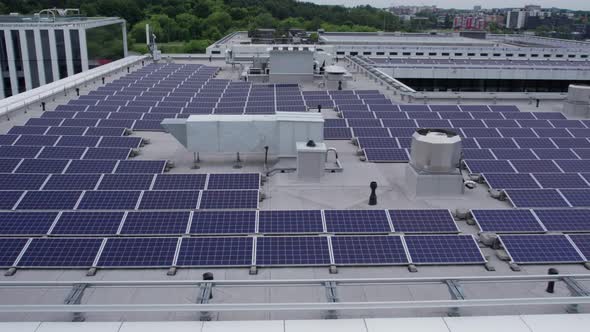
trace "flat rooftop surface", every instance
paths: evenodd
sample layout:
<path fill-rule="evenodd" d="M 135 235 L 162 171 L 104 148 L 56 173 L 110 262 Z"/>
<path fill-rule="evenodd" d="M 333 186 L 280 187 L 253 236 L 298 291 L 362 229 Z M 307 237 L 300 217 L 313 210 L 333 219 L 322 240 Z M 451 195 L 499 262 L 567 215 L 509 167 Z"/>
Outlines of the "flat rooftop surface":
<path fill-rule="evenodd" d="M 456 36 L 423 36 L 401 35 L 372 33 L 338 33 L 332 34 L 328 33 L 320 34 L 320 40 L 328 44 L 341 44 L 352 43 L 356 44 L 360 43 L 367 44 L 375 43 L 376 44 L 397 44 L 402 45 L 431 46 L 438 46 L 443 45 L 448 46 L 452 45 L 463 46 L 490 46 L 495 45 L 493 41 L 482 40 Z"/>

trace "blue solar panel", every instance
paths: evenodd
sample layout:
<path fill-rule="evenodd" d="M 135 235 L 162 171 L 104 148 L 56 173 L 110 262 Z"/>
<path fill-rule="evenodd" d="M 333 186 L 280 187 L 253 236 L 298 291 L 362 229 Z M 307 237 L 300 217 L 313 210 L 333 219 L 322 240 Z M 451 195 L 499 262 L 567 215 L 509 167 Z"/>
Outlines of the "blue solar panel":
<path fill-rule="evenodd" d="M 567 129 L 555 129 L 558 130 L 565 130 L 572 134 L 574 136 L 572 137 L 582 138 L 586 138 L 590 137 L 590 128 L 569 128 Z M 563 137 L 569 138 L 572 136 L 564 136 Z"/>
<path fill-rule="evenodd" d="M 458 105 L 461 109 L 462 111 L 467 112 L 486 112 L 490 111 L 490 110 L 487 105 Z"/>
<path fill-rule="evenodd" d="M 8 135 L 0 135 L 0 145 L 10 145 L 16 140 L 17 136 L 9 136 L 12 135 L 43 135 L 49 128 L 46 126 L 14 126 L 8 131 Z"/>
<path fill-rule="evenodd" d="M 86 136 L 123 136 L 125 133 L 126 129 L 124 128 L 96 127 L 89 127 L 85 133 L 83 134 Z"/>
<path fill-rule="evenodd" d="M 321 211 L 317 210 L 295 210 L 291 211 L 259 211 L 259 233 L 281 233 L 285 234 L 302 233 L 322 233 L 323 229 Z"/>
<path fill-rule="evenodd" d="M 544 232 L 544 229 L 530 210 L 471 210 L 471 214 L 482 232 L 508 233 Z"/>
<path fill-rule="evenodd" d="M 308 237 L 258 237 L 256 245 L 256 265 L 262 266 L 271 265 L 330 265 L 330 259 L 328 242 L 326 237 L 312 236 Z"/>
<path fill-rule="evenodd" d="M 116 234 L 124 216 L 124 212 L 63 212 L 55 225 L 51 231 L 51 234 L 56 235 L 114 235 Z"/>
<path fill-rule="evenodd" d="M 197 190 L 204 189 L 205 184 L 207 175 L 203 174 L 158 174 L 154 183 L 153 190 Z"/>
<path fill-rule="evenodd" d="M 459 231 L 452 215 L 448 210 L 438 209 L 434 209 L 430 210 L 388 210 L 393 226 L 394 232 L 411 233 L 457 233 Z"/>
<path fill-rule="evenodd" d="M 102 179 L 98 188 L 100 190 L 149 190 L 154 177 L 152 174 L 105 174 Z"/>
<path fill-rule="evenodd" d="M 498 132 L 496 128 L 462 128 L 461 130 L 463 133 L 465 137 L 470 137 L 479 139 L 480 138 L 500 138 L 501 136 L 499 132 Z"/>
<path fill-rule="evenodd" d="M 226 191 L 218 190 L 207 190 L 202 192 L 199 209 L 254 209 L 258 207 L 259 195 L 258 190 L 230 190 Z"/>
<path fill-rule="evenodd" d="M 20 174 L 0 173 L 0 186 L 1 190 L 37 190 L 41 188 L 46 179 L 48 175 L 42 174 Z"/>
<path fill-rule="evenodd" d="M 512 120 L 492 119 L 485 119 L 484 121 L 489 128 L 520 128 L 519 124 L 516 120 Z"/>
<path fill-rule="evenodd" d="M 590 232 L 590 210 L 584 209 L 539 209 L 534 211 L 539 220 L 540 220 L 548 231 L 563 232 Z"/>
<path fill-rule="evenodd" d="M 87 127 L 50 127 L 46 134 L 49 135 L 72 135 L 77 136 L 84 135 L 87 129 Z"/>
<path fill-rule="evenodd" d="M 555 144 L 558 148 L 590 148 L 590 142 L 588 139 L 579 137 L 577 138 L 551 138 L 551 139 Z"/>
<path fill-rule="evenodd" d="M 358 140 L 358 145 L 360 149 L 369 148 L 399 148 L 396 138 L 382 137 L 360 137 L 356 139 Z"/>
<path fill-rule="evenodd" d="M 407 118 L 414 119 L 436 119 L 440 120 L 441 119 L 438 113 L 434 112 L 427 111 L 425 112 L 410 112 L 406 113 L 407 117 Z M 448 122 L 445 123 L 448 125 Z"/>
<path fill-rule="evenodd" d="M 43 190 L 93 190 L 98 182 L 100 178 L 100 174 L 52 174 L 51 176 L 43 188 Z"/>
<path fill-rule="evenodd" d="M 495 138 L 481 137 L 477 137 L 476 139 L 478 143 L 481 148 L 492 148 L 492 149 L 496 148 L 500 149 L 505 148 L 518 148 L 518 146 L 517 146 L 512 138 Z"/>
<path fill-rule="evenodd" d="M 494 155 L 492 154 L 490 149 L 484 149 L 471 148 L 467 149 L 463 149 L 462 151 L 463 155 L 463 159 L 477 159 L 484 160 L 482 159 L 492 160 L 496 159 Z"/>
<path fill-rule="evenodd" d="M 417 128 L 411 127 L 413 128 L 405 127 L 390 127 L 388 128 L 393 138 L 394 137 L 405 137 L 409 138 L 410 137 L 415 133 Z M 377 139 L 375 138 L 368 137 L 366 138 L 358 138 L 359 141 L 363 139 Z M 381 139 L 388 139 L 386 138 L 378 138 Z"/>
<path fill-rule="evenodd" d="M 44 238 L 42 239 L 33 239 L 20 260 L 17 265 L 25 267 L 91 267 L 102 243 L 102 239 L 84 238 Z"/>
<path fill-rule="evenodd" d="M 72 160 L 64 173 L 111 173 L 116 165 L 117 161 L 113 160 Z"/>
<path fill-rule="evenodd" d="M 129 212 L 126 217 L 122 228 L 119 234 L 126 235 L 172 235 L 176 234 L 180 235 L 186 233 L 188 223 L 190 216 L 190 212 Z"/>
<path fill-rule="evenodd" d="M 497 159 L 502 160 L 509 160 L 526 159 L 530 160 L 533 159 L 537 159 L 537 156 L 529 149 L 492 149 L 492 153 L 496 156 Z"/>
<path fill-rule="evenodd" d="M 138 200 L 140 196 L 141 191 L 86 191 L 79 204 L 77 209 L 82 210 L 131 210 L 135 209 Z"/>
<path fill-rule="evenodd" d="M 40 159 L 79 159 L 83 156 L 87 149 L 83 147 L 44 147 L 40 154 L 35 158 Z"/>
<path fill-rule="evenodd" d="M 590 189 L 560 189 L 561 194 L 565 197 L 572 207 L 590 207 Z"/>
<path fill-rule="evenodd" d="M 388 233 L 392 231 L 385 210 L 325 210 L 324 213 L 326 223 L 327 231 L 337 233 Z"/>
<path fill-rule="evenodd" d="M 557 208 L 562 207 L 569 207 L 569 205 L 557 191 L 553 189 L 538 189 L 534 190 L 522 189 L 512 189 L 506 191 L 507 196 L 514 207 L 521 208 L 549 208 L 553 207 Z"/>
<path fill-rule="evenodd" d="M 439 115 L 442 119 L 457 120 L 469 120 L 473 119 L 470 113 L 466 112 L 461 112 L 457 110 L 456 112 L 443 112 L 439 113 Z M 432 109 L 432 104 L 431 107 Z"/>
<path fill-rule="evenodd" d="M 167 162 L 164 160 L 147 160 L 133 161 L 123 160 L 119 162 L 119 163 L 114 173 L 146 173 L 148 174 L 163 173 L 165 167 Z"/>
<path fill-rule="evenodd" d="M 519 123 L 522 128 L 554 128 L 548 120 L 531 120 L 521 119 L 519 120 L 514 120 Z"/>
<path fill-rule="evenodd" d="M 19 203 L 16 209 L 21 210 L 65 210 L 74 208 L 82 192 L 80 191 L 28 191 Z"/>
<path fill-rule="evenodd" d="M 55 146 L 84 147 L 95 147 L 100 139 L 100 137 L 92 136 L 62 136 Z"/>
<path fill-rule="evenodd" d="M 550 120 L 555 119 L 566 119 L 566 118 L 562 113 L 558 112 L 534 112 L 533 115 L 538 119 L 546 119 Z"/>
<path fill-rule="evenodd" d="M 404 237 L 411 260 L 415 264 L 474 264 L 485 263 L 485 259 L 472 235 L 424 235 L 422 236 L 406 236 Z"/>
<path fill-rule="evenodd" d="M 39 153 L 39 151 L 44 148 L 41 147 L 17 146 L 0 146 L 0 158 L 35 158 Z M 7 172 L 6 168 L 2 168 L 0 171 Z M 1 162 L 10 163 L 5 161 L 0 160 Z"/>
<path fill-rule="evenodd" d="M 37 135 L 21 135 L 18 140 L 13 144 L 19 146 L 53 146 L 60 138 L 60 136 L 51 136 L 43 135 L 45 136 Z M 7 143 L 2 143 L 0 138 L 0 144 L 5 145 L 9 145 L 12 143 L 5 142 Z M 6 135 L 2 137 L 7 137 L 10 135 Z"/>
<path fill-rule="evenodd" d="M 515 173 L 516 171 L 507 160 L 464 160 L 469 172 L 473 174 L 479 174 L 489 172 Z"/>
<path fill-rule="evenodd" d="M 24 247 L 28 240 L 23 238 L 22 239 L 10 238 L 2 238 L 0 241 L 0 266 L 7 267 L 12 266 L 15 261 Z"/>
<path fill-rule="evenodd" d="M 561 169 L 565 172 L 588 172 L 589 169 L 590 171 L 590 160 L 555 160 L 555 162 L 559 167 Z"/>
<path fill-rule="evenodd" d="M 66 167 L 68 163 L 68 160 L 60 160 L 38 159 L 24 159 L 22 163 L 18 167 L 14 173 L 40 173 L 44 174 L 51 173 L 61 173 Z"/>
<path fill-rule="evenodd" d="M 347 124 L 345 119 L 325 119 L 324 122 L 324 127 L 347 127 Z"/>
<path fill-rule="evenodd" d="M 237 173 L 235 174 L 210 174 L 208 179 L 207 188 L 209 190 L 221 190 L 244 189 L 260 189 L 260 174 L 256 173 Z"/>
<path fill-rule="evenodd" d="M 461 120 L 463 119 L 454 119 L 456 120 L 451 120 L 452 126 L 455 128 L 484 128 L 486 127 L 485 123 L 481 120 L 471 119 Z"/>
<path fill-rule="evenodd" d="M 438 120 L 434 119 L 430 120 L 426 119 L 427 120 L 416 120 L 417 126 L 421 128 L 451 128 L 451 124 L 450 124 L 449 120 Z M 468 120 L 460 120 L 463 121 L 470 121 Z"/>
<path fill-rule="evenodd" d="M 577 173 L 565 173 L 561 174 L 547 173 L 538 173 L 533 175 L 538 183 L 544 188 L 590 188 L 587 182 Z"/>
<path fill-rule="evenodd" d="M 583 123 L 579 120 L 556 119 L 549 120 L 549 122 L 556 128 L 586 128 Z"/>
<path fill-rule="evenodd" d="M 499 238 L 510 257 L 513 262 L 522 264 L 555 263 L 569 263 L 581 262 L 585 261 L 565 235 L 502 235 Z"/>
<path fill-rule="evenodd" d="M 27 126 L 59 126 L 63 120 L 58 118 L 31 118 L 30 120 L 29 118 L 25 124 Z"/>
<path fill-rule="evenodd" d="M 256 211 L 202 211 L 200 212 L 195 212 L 193 215 L 190 232 L 192 234 L 251 234 L 255 232 L 256 215 Z"/>
<path fill-rule="evenodd" d="M 524 173 L 484 173 L 483 178 L 490 188 L 497 189 L 533 189 L 540 188 L 539 184 L 535 180 L 530 174 Z"/>
<path fill-rule="evenodd" d="M 582 254 L 586 260 L 588 260 L 590 256 L 590 234 L 580 234 L 576 235 L 570 235 L 568 236 Z"/>
<path fill-rule="evenodd" d="M 117 160 L 115 159 L 123 160 L 127 159 L 131 153 L 131 149 L 127 148 L 89 148 L 83 158 L 85 159 L 106 160 Z"/>
<path fill-rule="evenodd" d="M 108 239 L 97 265 L 103 267 L 167 267 L 172 265 L 178 241 L 174 236 L 169 238 L 112 238 Z"/>
<path fill-rule="evenodd" d="M 333 236 L 331 240 L 333 251 L 335 264 L 340 265 L 385 265 L 408 264 L 408 259 L 400 236 Z"/>
<path fill-rule="evenodd" d="M 199 195 L 199 191 L 145 191 L 138 209 L 155 209 L 159 210 L 168 209 L 196 209 L 198 204 Z"/>
<path fill-rule="evenodd" d="M 530 112 L 512 112 L 510 113 L 503 113 L 503 116 L 507 119 L 536 119 L 536 117 Z"/>
<path fill-rule="evenodd" d="M 354 119 L 348 119 L 347 122 L 349 127 L 354 127 L 352 128 L 359 127 L 382 127 L 382 125 L 381 120 L 377 119 L 356 119 L 352 118 Z"/>
<path fill-rule="evenodd" d="M 0 235 L 46 235 L 58 214 L 57 212 L 0 212 Z"/>
<path fill-rule="evenodd" d="M 501 112 L 520 112 L 519 108 L 517 106 L 513 105 L 489 105 L 489 107 L 492 111 Z"/>
<path fill-rule="evenodd" d="M 578 156 L 568 149 L 533 149 L 534 154 L 540 159 L 578 159 Z"/>
<path fill-rule="evenodd" d="M 567 138 L 572 137 L 572 136 L 568 130 L 563 128 L 533 128 L 532 130 L 540 137 L 546 137 L 550 138 L 555 137 L 563 137 Z"/>
<path fill-rule="evenodd" d="M 142 142 L 142 138 L 138 137 L 124 137 L 108 136 L 104 136 L 101 140 L 98 146 L 99 147 L 133 148 L 139 148 Z"/>
<path fill-rule="evenodd" d="M 518 172 L 531 173 L 561 173 L 560 168 L 551 160 L 512 160 L 510 161 L 513 166 Z"/>
<path fill-rule="evenodd" d="M 351 129 L 346 127 L 338 128 L 334 127 L 336 128 L 324 128 L 324 139 L 329 140 L 343 140 L 350 139 L 352 138 L 352 134 Z"/>
<path fill-rule="evenodd" d="M 387 128 L 377 127 L 355 127 L 357 128 L 352 128 L 354 137 L 391 137 Z"/>
<path fill-rule="evenodd" d="M 215 238 L 183 238 L 178 257 L 177 266 L 248 266 L 252 264 L 253 239 L 248 237 L 219 237 Z"/>
<path fill-rule="evenodd" d="M 504 137 L 523 137 L 532 138 L 537 137 L 537 134 L 530 128 L 498 128 L 498 130 L 502 135 Z"/>
<path fill-rule="evenodd" d="M 406 162 L 410 159 L 406 150 L 407 149 L 387 148 L 366 148 L 363 150 L 367 161 L 374 162 Z"/>
<path fill-rule="evenodd" d="M 25 192 L 23 191 L 2 191 L 0 197 L 0 210 L 11 210 L 19 200 L 23 194 Z"/>

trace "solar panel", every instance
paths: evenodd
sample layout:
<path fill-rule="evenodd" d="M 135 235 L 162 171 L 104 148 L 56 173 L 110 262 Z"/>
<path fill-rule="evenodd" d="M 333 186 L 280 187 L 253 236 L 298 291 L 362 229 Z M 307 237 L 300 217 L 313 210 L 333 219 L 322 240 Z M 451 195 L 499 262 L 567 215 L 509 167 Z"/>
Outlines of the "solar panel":
<path fill-rule="evenodd" d="M 123 136 L 125 133 L 126 129 L 124 128 L 99 127 L 98 127 L 89 127 L 85 133 L 84 135 L 87 136 Z"/>
<path fill-rule="evenodd" d="M 28 191 L 16 208 L 18 210 L 65 210 L 74 208 L 82 192 L 80 191 L 48 191 Z"/>
<path fill-rule="evenodd" d="M 512 160 L 510 161 L 513 166 L 518 172 L 531 173 L 561 173 L 560 168 L 551 160 Z"/>
<path fill-rule="evenodd" d="M 235 174 L 210 174 L 207 185 L 207 190 L 221 190 L 244 189 L 260 189 L 260 174 L 256 173 L 237 173 Z"/>
<path fill-rule="evenodd" d="M 372 162 L 406 162 L 410 159 L 406 149 L 388 148 L 364 148 L 364 152 L 366 160 Z"/>
<path fill-rule="evenodd" d="M 569 128 L 567 129 L 562 129 L 560 130 L 565 130 L 572 134 L 574 136 L 572 137 L 582 138 L 586 138 L 590 137 L 590 128 Z M 571 136 L 570 136 L 564 136 L 562 137 L 571 138 Z"/>
<path fill-rule="evenodd" d="M 404 238 L 412 263 L 417 264 L 482 264 L 486 262 L 475 240 L 472 235 L 420 235 L 418 236 L 405 236 Z"/>
<path fill-rule="evenodd" d="M 562 235 L 502 235 L 499 238 L 503 246 L 513 262 L 521 264 L 573 263 L 585 261 L 585 258 L 582 257 L 566 236 Z"/>
<path fill-rule="evenodd" d="M 561 169 L 565 172 L 588 172 L 589 169 L 590 171 L 590 160 L 555 160 L 555 162 L 559 167 Z"/>
<path fill-rule="evenodd" d="M 583 123 L 579 120 L 558 119 L 553 119 L 548 121 L 556 128 L 586 128 Z"/>
<path fill-rule="evenodd" d="M 519 124 L 516 120 L 496 119 L 485 119 L 484 121 L 488 128 L 520 128 Z"/>
<path fill-rule="evenodd" d="M 558 112 L 534 112 L 533 115 L 538 119 L 549 119 L 547 120 L 556 119 L 566 119 L 566 118 L 562 113 Z"/>
<path fill-rule="evenodd" d="M 98 182 L 100 178 L 100 174 L 52 174 L 47 182 L 43 188 L 43 190 L 93 190 Z"/>
<path fill-rule="evenodd" d="M 531 149 L 492 149 L 492 153 L 498 158 L 496 159 L 505 160 L 529 159 L 527 160 L 537 159 L 537 156 L 533 153 Z"/>
<path fill-rule="evenodd" d="M 207 190 L 202 192 L 199 209 L 254 209 L 258 208 L 259 194 L 258 190 L 230 190 L 226 191 L 218 190 Z"/>
<path fill-rule="evenodd" d="M 205 184 L 207 175 L 203 174 L 158 174 L 154 183 L 153 190 L 197 190 L 204 189 Z"/>
<path fill-rule="evenodd" d="M 291 211 L 259 211 L 259 233 L 281 233 L 285 234 L 304 233 L 322 233 L 323 229 L 321 211 L 317 210 L 295 210 Z"/>
<path fill-rule="evenodd" d="M 473 174 L 490 173 L 496 172 L 500 173 L 515 173 L 516 171 L 507 160 L 464 160 L 465 164 L 469 172 Z"/>
<path fill-rule="evenodd" d="M 273 265 L 330 265 L 330 259 L 328 242 L 326 237 L 312 236 L 308 237 L 258 237 L 256 245 L 256 265 L 262 266 Z"/>
<path fill-rule="evenodd" d="M 246 237 L 219 237 L 215 238 L 183 238 L 178 257 L 177 266 L 248 266 L 252 264 L 253 248 L 252 238 Z"/>
<path fill-rule="evenodd" d="M 62 136 L 58 143 L 57 141 L 56 146 L 69 147 L 95 147 L 99 141 L 101 137 L 91 136 Z"/>
<path fill-rule="evenodd" d="M 16 239 L 18 238 L 0 238 L 0 266 L 7 267 L 13 266 L 13 264 L 21 252 L 28 240 L 24 238 Z"/>
<path fill-rule="evenodd" d="M 328 232 L 341 233 L 387 233 L 392 232 L 385 210 L 325 210 L 324 213 L 327 230 Z"/>
<path fill-rule="evenodd" d="M 72 160 L 64 173 L 111 173 L 115 167 L 118 161 L 112 160 Z"/>
<path fill-rule="evenodd" d="M 84 135 L 88 127 L 50 127 L 47 132 L 46 134 L 49 135 L 68 135 L 79 136 Z"/>
<path fill-rule="evenodd" d="M 517 106 L 513 105 L 489 105 L 489 107 L 492 111 L 501 112 L 520 112 L 519 108 Z"/>
<path fill-rule="evenodd" d="M 485 123 L 481 120 L 477 119 L 465 119 L 467 120 L 459 119 L 449 121 L 452 123 L 452 127 L 457 128 L 484 128 L 486 127 Z"/>
<path fill-rule="evenodd" d="M 550 138 L 555 137 L 563 137 L 567 138 L 572 137 L 572 136 L 568 130 L 563 128 L 533 128 L 532 130 L 540 137 L 546 137 Z"/>
<path fill-rule="evenodd" d="M 61 173 L 66 167 L 68 163 L 68 160 L 60 160 L 38 159 L 24 159 L 22 163 L 18 167 L 15 171 L 15 173 L 37 173 L 41 174 L 56 173 Z"/>
<path fill-rule="evenodd" d="M 524 173 L 485 173 L 481 175 L 490 188 L 497 189 L 533 189 L 540 188 L 539 184 L 535 180 L 530 174 Z"/>
<path fill-rule="evenodd" d="M 149 190 L 154 177 L 152 174 L 105 174 L 102 179 L 98 188 L 100 190 Z"/>
<path fill-rule="evenodd" d="M 498 130 L 502 135 L 504 137 L 522 137 L 533 138 L 537 137 L 536 133 L 530 128 L 498 128 Z"/>
<path fill-rule="evenodd" d="M 429 209 L 425 210 L 388 210 L 392 222 L 393 228 L 395 232 L 410 233 L 457 233 L 459 231 L 452 215 L 448 210 L 438 209 Z"/>
<path fill-rule="evenodd" d="M 16 146 L 0 146 L 0 158 L 35 158 L 43 147 Z M 4 160 L 4 161 L 0 159 L 0 162 L 11 163 Z M 5 172 L 5 168 L 0 169 Z"/>
<path fill-rule="evenodd" d="M 400 236 L 333 236 L 331 240 L 333 251 L 335 264 L 340 265 L 387 265 L 408 264 L 408 259 Z"/>
<path fill-rule="evenodd" d="M 167 238 L 109 238 L 100 256 L 97 266 L 104 267 L 167 267 L 172 265 L 178 241 L 174 236 Z"/>
<path fill-rule="evenodd" d="M 79 210 L 134 210 L 141 193 L 140 191 L 86 191 L 77 208 Z"/>
<path fill-rule="evenodd" d="M 199 212 L 194 212 L 191 225 L 190 234 L 251 234 L 255 232 L 256 215 L 256 211 L 201 211 Z"/>
<path fill-rule="evenodd" d="M 533 190 L 527 189 L 511 189 L 505 191 L 508 198 L 514 207 L 521 208 L 549 208 L 553 207 L 557 208 L 562 207 L 569 207 L 569 205 L 557 191 L 553 189 L 537 189 Z"/>
<path fill-rule="evenodd" d="M 108 136 L 104 136 L 101 140 L 98 146 L 101 147 L 132 148 L 139 148 L 142 142 L 142 138 L 138 137 L 124 137 Z"/>
<path fill-rule="evenodd" d="M 124 160 L 128 158 L 132 150 L 128 148 L 89 148 L 84 156 L 84 159 L 107 160 Z"/>
<path fill-rule="evenodd" d="M 354 137 L 391 137 L 389 132 L 387 128 L 377 127 L 355 127 L 357 128 L 352 128 Z"/>
<path fill-rule="evenodd" d="M 129 212 L 126 217 L 122 228 L 119 234 L 126 235 L 172 235 L 176 234 L 180 235 L 186 232 L 187 227 L 190 216 L 190 212 Z"/>
<path fill-rule="evenodd" d="M 519 123 L 521 127 L 526 128 L 554 128 L 548 120 L 532 120 L 521 119 L 517 120 L 514 120 Z"/>
<path fill-rule="evenodd" d="M 578 138 L 551 138 L 551 139 L 555 144 L 558 148 L 590 148 L 590 142 L 588 139 L 584 138 L 576 137 Z"/>
<path fill-rule="evenodd" d="M 489 148 L 493 149 L 495 148 L 499 149 L 506 148 L 513 148 L 515 149 L 519 147 L 517 146 L 512 138 L 497 138 L 481 137 L 477 137 L 476 139 L 478 143 L 481 148 Z"/>
<path fill-rule="evenodd" d="M 87 149 L 83 147 L 44 147 L 40 154 L 35 158 L 40 159 L 79 159 L 83 156 Z"/>
<path fill-rule="evenodd" d="M 559 149 L 553 148 L 555 149 L 533 149 L 534 154 L 540 159 L 578 159 L 578 156 L 568 149 Z"/>
<path fill-rule="evenodd" d="M 548 231 L 565 232 L 586 232 L 590 231 L 590 210 L 582 209 L 540 209 L 533 211 Z"/>
<path fill-rule="evenodd" d="M 119 162 L 119 163 L 114 173 L 146 173 L 150 174 L 159 173 L 163 173 L 166 165 L 167 161 L 163 160 L 143 160 L 135 161 L 123 160 Z"/>
<path fill-rule="evenodd" d="M 13 145 L 20 146 L 53 146 L 58 140 L 61 136 L 33 135 L 21 135 L 18 139 Z M 8 145 L 13 144 L 8 142 L 2 142 L 2 139 L 0 139 L 0 144 L 4 145 Z M 12 137 L 9 135 L 5 135 L 0 137 Z"/>
<path fill-rule="evenodd" d="M 29 267 L 91 267 L 102 243 L 102 239 L 90 238 L 34 238 L 17 264 L 18 266 Z"/>
<path fill-rule="evenodd" d="M 590 258 L 590 234 L 579 234 L 575 235 L 567 235 L 586 259 L 587 261 L 589 256 Z"/>
<path fill-rule="evenodd" d="M 342 140 L 351 139 L 352 137 L 352 133 L 351 129 L 346 127 L 338 128 L 337 127 L 331 128 L 325 127 L 324 130 L 324 139 L 327 140 Z"/>
<path fill-rule="evenodd" d="M 558 174 L 550 173 L 538 173 L 533 175 L 538 183 L 544 188 L 590 188 L 587 182 L 577 173 L 562 173 Z"/>
<path fill-rule="evenodd" d="M 463 159 L 469 159 L 492 160 L 496 159 L 494 155 L 492 154 L 490 149 L 483 149 L 471 148 L 467 149 L 462 149 Z"/>
<path fill-rule="evenodd" d="M 198 204 L 199 196 L 199 191 L 146 191 L 143 195 L 138 209 L 156 209 L 160 210 L 167 209 L 196 209 Z"/>
<path fill-rule="evenodd" d="M 462 111 L 467 112 L 486 112 L 490 111 L 490 110 L 487 105 L 458 105 Z"/>
<path fill-rule="evenodd" d="M 58 214 L 57 212 L 0 212 L 0 235 L 46 235 Z"/>
<path fill-rule="evenodd" d="M 349 119 L 347 120 L 348 126 L 353 128 L 358 127 L 382 127 L 381 120 L 377 119 L 364 119 L 360 118 L 356 119 L 354 117 L 353 119 Z"/>
<path fill-rule="evenodd" d="M 0 186 L 1 190 L 37 190 L 41 188 L 47 177 L 47 175 L 43 174 L 22 174 L 0 173 Z"/>
<path fill-rule="evenodd" d="M 561 193 L 571 205 L 573 207 L 590 207 L 590 189 L 559 189 Z"/>
<path fill-rule="evenodd" d="M 63 212 L 55 225 L 51 231 L 51 234 L 56 235 L 114 235 L 116 234 L 124 216 L 124 212 Z"/>
<path fill-rule="evenodd" d="M 471 210 L 471 213 L 479 228 L 483 232 L 506 233 L 544 232 L 544 229 L 530 210 Z"/>
<path fill-rule="evenodd" d="M 369 148 L 397 148 L 399 147 L 396 139 L 387 137 L 360 137 L 357 138 L 359 149 Z"/>
<path fill-rule="evenodd" d="M 496 128 L 462 128 L 461 130 L 463 133 L 465 137 L 470 137 L 479 139 L 480 138 L 500 138 L 501 136 L 499 132 L 498 132 Z"/>
<path fill-rule="evenodd" d="M 0 145 L 10 145 L 16 140 L 17 136 L 11 136 L 14 135 L 43 135 L 49 128 L 46 126 L 14 126 L 8 131 L 8 135 L 0 135 Z"/>

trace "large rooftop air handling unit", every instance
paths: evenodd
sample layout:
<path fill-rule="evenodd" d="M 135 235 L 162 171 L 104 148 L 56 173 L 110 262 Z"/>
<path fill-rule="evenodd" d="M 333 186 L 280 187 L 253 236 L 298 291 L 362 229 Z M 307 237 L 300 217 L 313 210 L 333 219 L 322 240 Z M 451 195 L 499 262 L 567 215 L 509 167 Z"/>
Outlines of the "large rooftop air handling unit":
<path fill-rule="evenodd" d="M 451 131 L 442 129 L 419 129 L 412 135 L 411 152 L 410 161 L 406 170 L 406 182 L 409 194 L 412 196 L 428 196 L 459 195 L 463 193 L 463 179 L 460 171 L 458 167 L 460 163 L 462 145 L 460 136 Z"/>
<path fill-rule="evenodd" d="M 568 90 L 568 95 L 563 108 L 563 113 L 569 116 L 575 117 L 590 118 L 590 86 L 578 85 L 569 85 Z"/>

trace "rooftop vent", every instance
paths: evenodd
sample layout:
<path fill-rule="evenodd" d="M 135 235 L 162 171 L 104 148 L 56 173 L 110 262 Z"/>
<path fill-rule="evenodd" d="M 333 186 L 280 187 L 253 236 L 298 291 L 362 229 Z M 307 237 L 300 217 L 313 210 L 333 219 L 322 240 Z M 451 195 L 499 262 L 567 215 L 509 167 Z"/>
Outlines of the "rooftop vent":
<path fill-rule="evenodd" d="M 422 172 L 439 173 L 446 173 L 454 171 L 459 163 L 461 154 L 461 138 L 453 131 L 442 129 L 418 129 L 412 136 L 410 164 L 418 171 Z"/>

